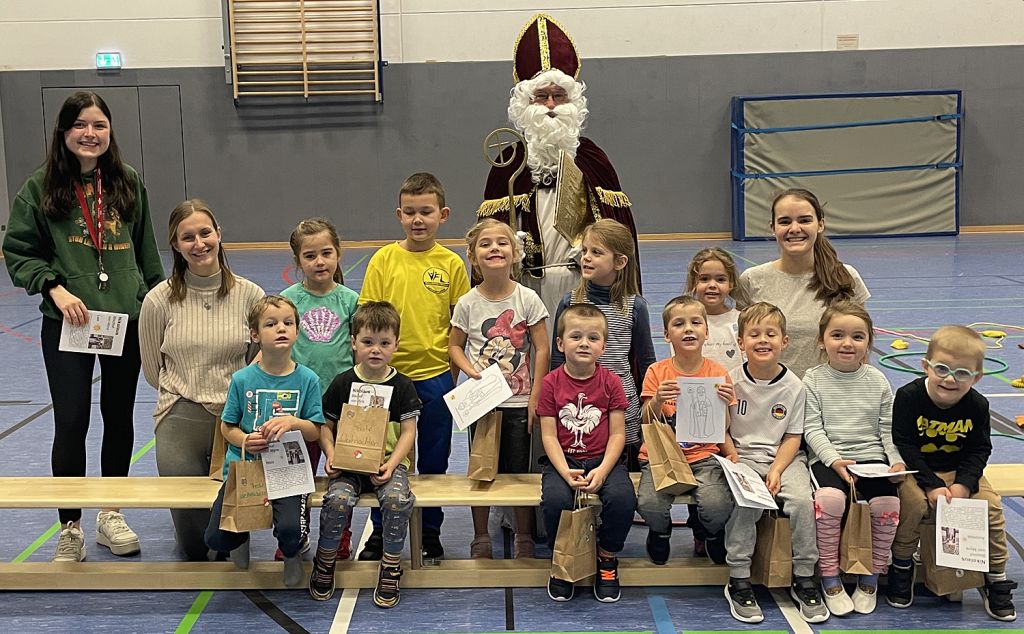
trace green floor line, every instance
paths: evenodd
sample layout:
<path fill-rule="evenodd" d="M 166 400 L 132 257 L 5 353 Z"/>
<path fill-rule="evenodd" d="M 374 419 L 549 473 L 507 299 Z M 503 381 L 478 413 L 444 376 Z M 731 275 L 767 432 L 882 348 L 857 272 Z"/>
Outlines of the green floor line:
<path fill-rule="evenodd" d="M 754 261 L 744 257 L 735 252 L 728 249 L 722 249 L 725 251 L 735 259 L 741 260 L 746 263 L 752 266 L 756 266 L 760 264 L 760 263 Z"/>
<path fill-rule="evenodd" d="M 24 550 L 11 560 L 12 563 L 20 563 L 24 561 L 34 553 L 60 530 L 60 523 L 56 522 L 35 540 Z M 155 447 L 155 438 L 153 438 L 132 455 L 130 465 L 134 464 Z"/>
<path fill-rule="evenodd" d="M 885 629 L 871 630 L 873 629 L 850 630 L 835 630 L 831 629 L 827 630 L 827 634 L 936 634 L 951 634 L 956 633 L 961 634 L 966 631 L 972 634 L 1003 634 L 1024 633 L 1023 629 L 972 629 L 966 630 L 955 630 L 951 629 L 947 630 L 905 630 Z"/>
<path fill-rule="evenodd" d="M 356 269 L 356 268 L 370 257 L 370 254 L 364 254 L 363 256 L 347 269 L 343 271 L 345 277 L 349 276 L 352 271 Z"/>
<path fill-rule="evenodd" d="M 194 626 L 206 606 L 213 595 L 213 591 L 204 591 L 199 593 L 186 614 L 181 621 L 175 630 L 175 634 L 188 634 Z"/>

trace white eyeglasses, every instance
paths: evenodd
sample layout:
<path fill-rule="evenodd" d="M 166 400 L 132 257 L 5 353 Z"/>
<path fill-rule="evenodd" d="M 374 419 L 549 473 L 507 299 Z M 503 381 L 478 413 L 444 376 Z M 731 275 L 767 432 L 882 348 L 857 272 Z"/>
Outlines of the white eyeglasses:
<path fill-rule="evenodd" d="M 966 382 L 975 378 L 980 373 L 977 371 L 964 368 L 951 368 L 947 365 L 942 363 L 934 363 L 925 358 L 925 362 L 938 378 L 944 379 L 951 375 L 956 382 Z"/>

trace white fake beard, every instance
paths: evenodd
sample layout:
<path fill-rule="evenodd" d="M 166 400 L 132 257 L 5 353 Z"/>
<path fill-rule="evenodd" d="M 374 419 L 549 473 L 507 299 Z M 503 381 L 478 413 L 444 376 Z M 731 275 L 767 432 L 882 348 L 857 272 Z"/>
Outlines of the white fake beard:
<path fill-rule="evenodd" d="M 527 166 L 530 168 L 533 182 L 539 184 L 550 184 L 556 179 L 560 149 L 574 158 L 578 147 L 582 122 L 578 107 L 572 103 L 558 105 L 552 111 L 542 104 L 530 104 L 520 110 L 512 123 L 524 134 L 528 149 Z M 549 116 L 549 112 L 553 112 L 556 116 Z"/>

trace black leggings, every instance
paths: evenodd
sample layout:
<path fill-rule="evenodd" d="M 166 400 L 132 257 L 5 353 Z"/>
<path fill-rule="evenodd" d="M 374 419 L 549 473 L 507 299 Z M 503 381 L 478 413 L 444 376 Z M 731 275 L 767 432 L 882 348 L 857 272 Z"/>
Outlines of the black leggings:
<path fill-rule="evenodd" d="M 138 338 L 137 320 L 128 322 L 122 357 L 58 351 L 62 321 L 43 317 L 41 331 L 42 350 L 53 408 L 55 432 L 51 455 L 52 474 L 56 477 L 84 476 L 86 472 L 86 439 L 90 421 L 93 372 L 98 355 L 101 369 L 100 408 L 103 421 L 101 472 L 104 477 L 127 477 L 134 443 L 133 417 L 137 386 L 141 363 Z M 81 509 L 58 509 L 61 525 L 81 519 Z"/>

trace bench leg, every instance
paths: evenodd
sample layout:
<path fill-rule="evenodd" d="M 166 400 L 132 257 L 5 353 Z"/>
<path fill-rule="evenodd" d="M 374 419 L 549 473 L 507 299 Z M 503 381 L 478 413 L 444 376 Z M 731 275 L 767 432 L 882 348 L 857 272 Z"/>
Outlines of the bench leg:
<path fill-rule="evenodd" d="M 414 507 L 410 519 L 409 526 L 410 548 L 411 569 L 419 569 L 423 567 L 422 509 L 419 507 Z"/>

